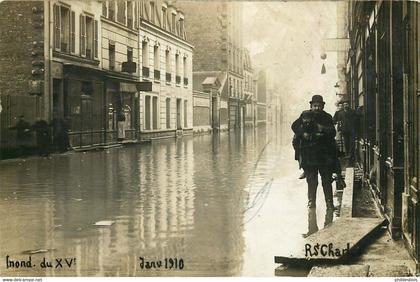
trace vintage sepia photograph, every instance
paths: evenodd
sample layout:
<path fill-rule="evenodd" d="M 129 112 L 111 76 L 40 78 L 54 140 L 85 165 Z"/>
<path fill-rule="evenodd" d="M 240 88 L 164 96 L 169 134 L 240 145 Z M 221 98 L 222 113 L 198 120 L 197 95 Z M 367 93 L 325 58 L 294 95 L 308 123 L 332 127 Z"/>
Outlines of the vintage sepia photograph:
<path fill-rule="evenodd" d="M 26 277 L 35 277 L 33 281 L 62 277 L 271 277 L 275 278 L 356 277 L 361 278 L 386 277 L 396 281 L 418 281 L 420 267 L 420 1 L 376 1 L 142 0 L 0 0 L 0 276 L 3 281 L 20 281 Z"/>

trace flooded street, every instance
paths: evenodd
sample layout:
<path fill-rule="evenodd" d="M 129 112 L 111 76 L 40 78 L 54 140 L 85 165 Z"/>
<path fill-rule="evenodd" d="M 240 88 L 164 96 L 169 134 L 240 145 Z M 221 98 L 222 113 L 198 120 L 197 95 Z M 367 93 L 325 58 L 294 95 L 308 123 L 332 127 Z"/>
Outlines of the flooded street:
<path fill-rule="evenodd" d="M 279 251 L 302 247 L 302 233 L 307 232 L 306 181 L 297 179 L 300 173 L 292 152 L 289 138 L 270 128 L 259 127 L 235 133 L 226 133 L 157 141 L 152 143 L 94 152 L 55 155 L 50 158 L 32 158 L 0 162 L 0 227 L 0 275 L 57 276 L 274 276 L 274 256 Z M 177 262 L 171 269 L 146 270 L 139 257 L 147 261 Z M 6 269 L 5 259 L 7 255 L 14 260 L 28 260 L 30 255 L 33 268 Z M 318 188 L 318 223 L 322 228 L 325 205 L 322 190 Z M 69 265 L 55 267 L 56 258 L 76 259 Z M 42 268 L 40 264 L 44 258 L 53 262 L 53 267 Z"/>

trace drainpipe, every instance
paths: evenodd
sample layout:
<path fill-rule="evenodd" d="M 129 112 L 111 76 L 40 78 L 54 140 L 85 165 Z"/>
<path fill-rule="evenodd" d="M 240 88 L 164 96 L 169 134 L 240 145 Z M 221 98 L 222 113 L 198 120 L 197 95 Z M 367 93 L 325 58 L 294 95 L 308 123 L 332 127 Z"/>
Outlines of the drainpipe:
<path fill-rule="evenodd" d="M 50 46 L 51 32 L 50 32 L 52 21 L 51 17 L 50 2 L 52 1 L 44 1 L 44 66 L 47 66 L 44 70 L 44 94 L 43 92 L 44 99 L 43 104 L 41 110 L 41 116 L 44 120 L 49 121 L 50 119 L 51 108 L 50 97 L 49 98 L 51 86 L 50 72 L 51 70 L 51 53 Z"/>

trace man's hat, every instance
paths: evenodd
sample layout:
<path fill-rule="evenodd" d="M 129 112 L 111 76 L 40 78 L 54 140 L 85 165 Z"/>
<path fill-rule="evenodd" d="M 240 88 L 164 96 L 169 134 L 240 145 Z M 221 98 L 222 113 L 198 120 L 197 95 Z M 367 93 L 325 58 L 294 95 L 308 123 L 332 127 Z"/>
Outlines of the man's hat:
<path fill-rule="evenodd" d="M 311 99 L 310 104 L 318 102 L 316 103 L 319 103 L 325 104 L 325 102 L 323 101 L 323 97 L 320 95 L 313 95 L 312 97 L 312 101 Z"/>

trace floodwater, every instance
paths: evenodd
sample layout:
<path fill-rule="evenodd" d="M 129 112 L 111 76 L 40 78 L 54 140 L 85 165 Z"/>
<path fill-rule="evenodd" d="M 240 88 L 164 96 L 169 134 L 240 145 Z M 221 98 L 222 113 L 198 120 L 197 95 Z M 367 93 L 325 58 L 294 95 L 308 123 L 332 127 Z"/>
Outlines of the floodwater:
<path fill-rule="evenodd" d="M 157 141 L 152 143 L 94 152 L 55 155 L 49 158 L 32 158 L 0 162 L 0 275 L 7 276 L 274 276 L 274 256 L 302 247 L 302 233 L 307 232 L 306 181 L 297 179 L 300 173 L 291 150 L 290 139 L 274 128 L 259 127 L 234 133 L 224 133 Z M 7 267 L 6 256 L 9 261 L 30 261 L 31 267 Z M 318 188 L 319 223 L 322 223 L 324 205 L 322 191 Z"/>

